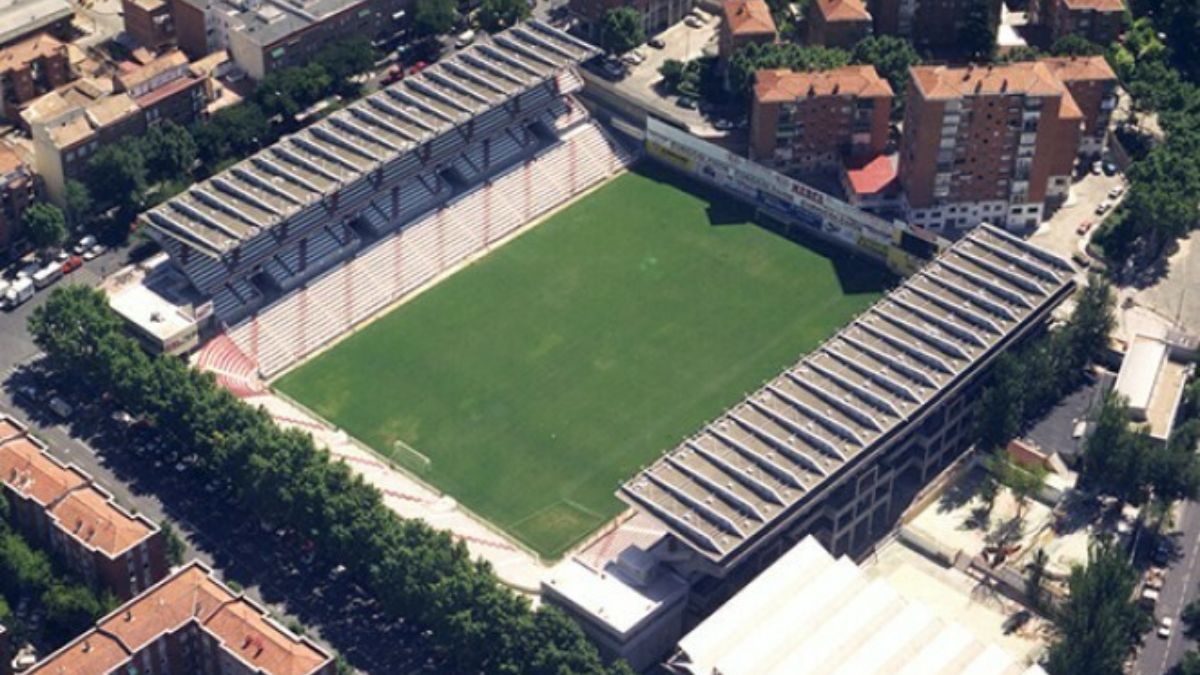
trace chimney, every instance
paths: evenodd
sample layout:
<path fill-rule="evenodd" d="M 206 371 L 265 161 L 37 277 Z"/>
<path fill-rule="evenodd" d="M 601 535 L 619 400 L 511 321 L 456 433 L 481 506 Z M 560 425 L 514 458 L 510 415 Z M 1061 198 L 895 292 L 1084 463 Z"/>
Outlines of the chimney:
<path fill-rule="evenodd" d="M 89 641 L 85 640 L 82 646 L 82 652 L 86 654 L 86 653 L 90 653 L 91 649 L 92 649 Z"/>
<path fill-rule="evenodd" d="M 132 611 L 127 609 L 124 615 L 124 618 L 126 622 L 131 622 L 133 618 Z"/>

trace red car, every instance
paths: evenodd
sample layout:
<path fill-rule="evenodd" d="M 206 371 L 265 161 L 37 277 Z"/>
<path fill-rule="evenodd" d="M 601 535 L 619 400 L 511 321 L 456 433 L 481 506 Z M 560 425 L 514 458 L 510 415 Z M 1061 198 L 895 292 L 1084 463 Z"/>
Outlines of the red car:
<path fill-rule="evenodd" d="M 69 274 L 81 267 L 83 263 L 83 261 L 81 257 L 77 255 L 71 255 L 62 265 L 61 271 L 64 275 Z"/>

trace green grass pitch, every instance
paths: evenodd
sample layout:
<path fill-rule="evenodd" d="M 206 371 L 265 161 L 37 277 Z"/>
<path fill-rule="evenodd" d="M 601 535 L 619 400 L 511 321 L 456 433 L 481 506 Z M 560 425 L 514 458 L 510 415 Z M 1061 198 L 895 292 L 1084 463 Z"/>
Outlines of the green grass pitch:
<path fill-rule="evenodd" d="M 402 462 L 411 455 L 395 448 L 398 439 L 431 459 L 422 477 L 545 556 L 555 558 L 622 509 L 614 493 L 621 482 L 816 345 L 879 297 L 892 278 L 879 265 L 845 256 L 813 241 L 800 245 L 753 223 L 753 211 L 711 190 L 646 165 L 613 181 L 278 380 L 276 387 L 376 449 Z"/>

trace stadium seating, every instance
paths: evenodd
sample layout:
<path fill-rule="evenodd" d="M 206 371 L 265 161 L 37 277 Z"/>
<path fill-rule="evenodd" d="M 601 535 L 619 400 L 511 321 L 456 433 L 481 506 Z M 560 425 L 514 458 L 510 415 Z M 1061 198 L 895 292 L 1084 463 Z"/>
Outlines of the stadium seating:
<path fill-rule="evenodd" d="M 336 265 L 229 330 L 227 336 L 264 376 L 269 378 L 392 303 L 417 290 L 544 213 L 565 202 L 633 161 L 632 155 L 611 140 L 595 123 L 585 122 L 567 132 L 561 140 L 526 162 L 518 162 L 489 181 L 475 186 L 439 208 L 434 207 L 451 192 L 446 188 L 437 197 L 419 180 L 408 181 L 400 188 L 401 213 L 399 219 L 386 219 L 385 197 L 379 198 L 361 214 L 373 231 L 396 231 L 370 245 L 347 262 Z M 272 259 L 264 268 L 283 289 L 298 282 L 299 254 L 296 247 Z M 309 246 L 310 265 L 317 265 L 321 255 L 337 255 L 338 239 L 323 230 Z M 526 151 L 512 134 L 500 134 L 492 151 L 513 162 Z M 232 302 L 242 303 L 231 291 Z M 431 184 L 438 178 L 426 175 Z"/>

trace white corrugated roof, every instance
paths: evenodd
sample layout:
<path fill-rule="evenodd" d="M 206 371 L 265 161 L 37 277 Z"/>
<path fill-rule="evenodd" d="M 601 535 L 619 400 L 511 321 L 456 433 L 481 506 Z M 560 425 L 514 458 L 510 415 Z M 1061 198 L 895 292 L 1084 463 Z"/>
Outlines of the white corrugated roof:
<path fill-rule="evenodd" d="M 1138 334 L 1133 340 L 1123 360 L 1115 386 L 1115 391 L 1128 399 L 1130 408 L 1143 414 L 1149 405 L 1157 378 L 1163 363 L 1167 357 L 1167 345 L 1160 339 Z"/>
<path fill-rule="evenodd" d="M 701 675 L 919 675 L 1046 675 L 1039 666 L 1026 666 L 998 646 L 980 642 L 965 627 L 940 617 L 927 606 L 904 599 L 885 579 L 870 580 L 849 558 L 834 559 L 813 537 L 807 537 L 681 640 L 671 664 L 676 670 Z"/>

